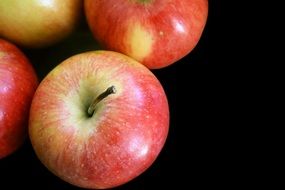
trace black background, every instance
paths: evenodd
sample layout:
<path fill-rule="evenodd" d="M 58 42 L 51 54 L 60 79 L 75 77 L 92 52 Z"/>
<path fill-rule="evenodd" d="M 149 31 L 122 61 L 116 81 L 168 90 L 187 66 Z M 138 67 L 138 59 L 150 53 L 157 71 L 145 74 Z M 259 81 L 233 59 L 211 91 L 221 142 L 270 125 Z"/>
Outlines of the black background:
<path fill-rule="evenodd" d="M 156 161 L 148 170 L 138 177 L 130 182 L 115 189 L 132 189 L 141 190 L 164 187 L 172 187 L 176 189 L 188 187 L 201 187 L 214 183 L 213 179 L 218 177 L 216 173 L 219 169 L 217 160 L 219 139 L 215 137 L 218 133 L 214 125 L 218 124 L 214 115 L 217 103 L 215 99 L 215 94 L 217 90 L 216 78 L 218 77 L 217 67 L 215 66 L 219 52 L 213 44 L 216 40 L 214 35 L 215 23 L 219 15 L 220 7 L 216 1 L 209 0 L 209 14 L 207 23 L 201 39 L 195 49 L 188 55 L 176 63 L 166 68 L 158 70 L 153 70 L 153 72 L 161 82 L 164 88 L 168 98 L 170 109 L 171 118 L 169 134 L 167 141 L 162 151 Z M 6 189 L 23 188 L 74 190 L 79 188 L 72 186 L 61 180 L 48 171 L 40 162 L 37 158 L 27 137 L 23 146 L 13 154 L 1 160 L 0 161 L 0 189 Z M 23 50 L 31 61 L 35 68 L 40 80 L 56 65 L 72 55 L 89 50 L 100 49 L 100 48 L 93 39 L 83 18 L 83 22 L 74 34 L 64 41 L 54 46 L 45 49 L 37 50 Z"/>

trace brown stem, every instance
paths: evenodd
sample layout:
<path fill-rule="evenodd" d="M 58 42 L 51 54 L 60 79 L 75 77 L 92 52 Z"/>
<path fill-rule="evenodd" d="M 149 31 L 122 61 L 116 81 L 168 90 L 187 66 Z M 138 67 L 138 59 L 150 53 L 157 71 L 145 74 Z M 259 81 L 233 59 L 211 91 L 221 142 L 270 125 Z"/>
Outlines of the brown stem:
<path fill-rule="evenodd" d="M 115 94 L 116 93 L 116 89 L 115 86 L 112 86 L 108 88 L 101 94 L 93 100 L 88 109 L 88 114 L 91 118 L 93 116 L 96 106 L 99 102 L 111 94 Z"/>

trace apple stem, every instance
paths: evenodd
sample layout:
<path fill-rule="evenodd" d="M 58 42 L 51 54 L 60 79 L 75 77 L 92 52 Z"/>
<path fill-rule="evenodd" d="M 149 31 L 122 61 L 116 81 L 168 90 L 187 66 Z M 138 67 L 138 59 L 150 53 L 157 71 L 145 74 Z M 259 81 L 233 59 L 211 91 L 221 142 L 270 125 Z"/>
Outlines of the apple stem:
<path fill-rule="evenodd" d="M 106 90 L 93 100 L 91 104 L 88 109 L 88 114 L 90 117 L 93 116 L 96 106 L 99 102 L 111 94 L 115 94 L 116 93 L 116 89 L 115 86 L 112 86 L 106 89 Z"/>

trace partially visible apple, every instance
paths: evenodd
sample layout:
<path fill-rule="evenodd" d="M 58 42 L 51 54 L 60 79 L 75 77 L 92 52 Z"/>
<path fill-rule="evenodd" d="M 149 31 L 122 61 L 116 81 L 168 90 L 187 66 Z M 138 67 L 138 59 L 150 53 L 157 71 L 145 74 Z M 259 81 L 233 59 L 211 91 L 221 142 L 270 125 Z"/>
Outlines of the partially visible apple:
<path fill-rule="evenodd" d="M 33 95 L 36 89 L 37 85 L 37 77 L 31 65 L 28 60 L 25 56 L 17 47 L 6 41 L 0 39 L 0 159 L 12 153 L 22 144 L 24 139 L 27 134 L 28 120 L 29 110 Z"/>
<path fill-rule="evenodd" d="M 85 0 L 85 11 L 88 23 L 96 39 L 108 49 L 123 53 L 133 58 L 142 63 L 151 69 L 156 69 L 168 66 L 188 54 L 196 45 L 200 38 L 206 22 L 208 13 L 208 0 L 119 0 Z"/>
<path fill-rule="evenodd" d="M 35 94 L 30 111 L 29 132 L 31 142 L 38 157 L 49 170 L 62 179 L 74 185 L 86 188 L 111 188 L 127 182 L 139 175 L 153 163 L 164 145 L 168 133 L 169 123 L 169 110 L 166 96 L 160 83 L 157 79 L 146 67 L 134 60 L 122 54 L 108 51 L 93 51 L 74 56 L 66 60 L 49 73 L 39 86 Z"/>
<path fill-rule="evenodd" d="M 10 41 L 22 46 L 30 48 L 40 48 L 52 45 L 69 35 L 73 30 L 78 22 L 82 6 L 82 0 L 0 0 L 0 37 L 6 38 Z"/>

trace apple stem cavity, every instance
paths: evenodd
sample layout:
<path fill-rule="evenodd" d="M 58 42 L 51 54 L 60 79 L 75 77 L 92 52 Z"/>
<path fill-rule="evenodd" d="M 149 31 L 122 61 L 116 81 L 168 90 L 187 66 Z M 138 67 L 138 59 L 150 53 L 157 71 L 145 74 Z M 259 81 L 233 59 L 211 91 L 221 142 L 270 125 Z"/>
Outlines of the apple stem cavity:
<path fill-rule="evenodd" d="M 106 90 L 93 100 L 88 109 L 88 116 L 91 117 L 93 116 L 95 109 L 97 104 L 105 98 L 112 94 L 115 94 L 116 93 L 116 89 L 115 86 L 110 86 L 110 87 L 106 89 Z"/>

